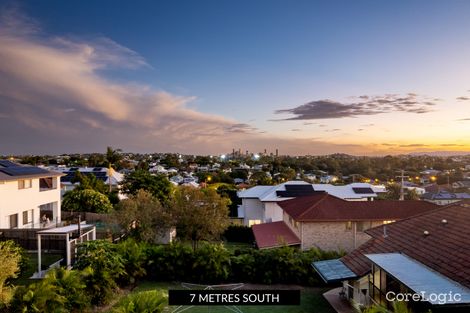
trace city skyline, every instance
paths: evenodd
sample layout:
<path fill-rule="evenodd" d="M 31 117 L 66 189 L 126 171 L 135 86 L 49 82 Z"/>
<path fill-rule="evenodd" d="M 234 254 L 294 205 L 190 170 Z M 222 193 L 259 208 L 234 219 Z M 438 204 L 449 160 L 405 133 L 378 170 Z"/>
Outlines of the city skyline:
<path fill-rule="evenodd" d="M 100 151 L 107 145 L 135 152 L 177 152 L 189 154 L 217 154 L 231 152 L 232 148 L 260 152 L 265 150 L 294 155 L 344 153 L 359 155 L 377 155 L 442 151 L 470 151 L 470 66 L 469 51 L 470 21 L 466 18 L 470 3 L 455 1 L 452 6 L 435 1 L 377 3 L 373 1 L 349 2 L 268 1 L 244 2 L 215 1 L 170 3 L 147 1 L 135 5 L 110 1 L 70 3 L 52 0 L 46 5 L 31 1 L 11 1 L 0 7 L 0 129 L 2 135 L 0 154 L 50 154 Z"/>

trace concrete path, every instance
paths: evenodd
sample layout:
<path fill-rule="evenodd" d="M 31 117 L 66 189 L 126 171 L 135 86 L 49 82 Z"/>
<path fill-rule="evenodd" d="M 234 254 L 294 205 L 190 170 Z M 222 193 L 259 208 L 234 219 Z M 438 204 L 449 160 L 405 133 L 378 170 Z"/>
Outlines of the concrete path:
<path fill-rule="evenodd" d="M 330 290 L 322 295 L 324 296 L 324 297 L 336 311 L 336 312 L 341 313 L 355 313 L 354 309 L 346 299 L 340 297 L 339 294 L 342 288 L 341 287 Z"/>

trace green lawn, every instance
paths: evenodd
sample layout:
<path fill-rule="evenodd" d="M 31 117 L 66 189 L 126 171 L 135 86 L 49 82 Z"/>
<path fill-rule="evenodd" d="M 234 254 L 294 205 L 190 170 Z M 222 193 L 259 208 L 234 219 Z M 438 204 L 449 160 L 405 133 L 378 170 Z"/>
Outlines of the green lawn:
<path fill-rule="evenodd" d="M 27 269 L 14 281 L 14 285 L 28 285 L 36 281 L 29 279 L 37 269 L 38 266 L 37 253 L 27 253 L 29 260 Z M 42 269 L 46 269 L 50 265 L 64 257 L 60 254 L 56 254 L 42 253 L 41 264 L 42 262 Z"/>
<path fill-rule="evenodd" d="M 335 313 L 335 312 L 323 297 L 322 294 L 329 289 L 319 288 L 315 288 L 305 287 L 301 292 L 301 304 L 297 306 L 237 306 L 244 313 L 307 313 Z M 134 293 L 149 290 L 162 290 L 166 293 L 168 289 L 184 289 L 181 284 L 173 283 L 149 282 L 142 282 L 131 292 Z M 193 307 L 184 311 L 190 313 L 200 313 L 215 312 L 228 313 L 234 311 L 221 306 L 199 306 L 197 307 Z M 287 286 L 280 287 L 265 285 L 266 286 L 256 285 L 256 289 L 260 289 L 263 287 L 266 289 L 286 288 L 290 286 Z M 173 306 L 167 308 L 166 312 L 172 312 L 177 308 Z"/>

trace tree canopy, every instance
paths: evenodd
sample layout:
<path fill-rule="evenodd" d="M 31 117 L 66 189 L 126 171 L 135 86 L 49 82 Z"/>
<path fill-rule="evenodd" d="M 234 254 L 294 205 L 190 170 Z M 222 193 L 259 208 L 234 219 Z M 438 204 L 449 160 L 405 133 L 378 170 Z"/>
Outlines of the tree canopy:
<path fill-rule="evenodd" d="M 196 249 L 200 240 L 218 240 L 228 226 L 229 220 L 228 216 L 229 212 L 227 205 L 228 199 L 219 195 L 214 189 L 197 189 L 189 187 L 181 187 L 175 193 L 169 204 L 171 213 L 176 223 L 177 231 L 177 235 L 179 238 L 192 241 L 193 249 Z"/>
<path fill-rule="evenodd" d="M 133 235 L 138 239 L 148 242 L 154 243 L 158 242 L 158 238 L 167 230 L 171 227 L 171 217 L 169 213 L 150 192 L 143 190 L 139 190 L 136 195 L 131 195 L 129 198 L 122 201 L 116 206 L 115 217 L 116 221 L 124 228 L 130 230 Z"/>
<path fill-rule="evenodd" d="M 125 193 L 131 195 L 137 195 L 139 190 L 145 190 L 152 194 L 155 197 L 162 203 L 166 203 L 172 191 L 171 184 L 165 176 L 159 175 L 153 175 L 146 171 L 141 170 L 137 170 L 133 172 L 125 176 L 125 177 L 121 184 L 122 190 Z"/>
<path fill-rule="evenodd" d="M 67 192 L 64 196 L 62 203 L 62 209 L 66 211 L 102 213 L 107 213 L 111 212 L 113 208 L 111 203 L 107 196 L 97 191 L 89 189 L 79 190 L 81 189 L 74 189 L 74 190 Z"/>

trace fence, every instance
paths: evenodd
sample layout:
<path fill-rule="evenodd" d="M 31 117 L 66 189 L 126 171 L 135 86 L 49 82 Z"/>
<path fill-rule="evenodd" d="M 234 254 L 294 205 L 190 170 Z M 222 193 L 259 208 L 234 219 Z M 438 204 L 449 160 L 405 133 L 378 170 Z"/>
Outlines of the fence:
<path fill-rule="evenodd" d="M 12 240 L 27 250 L 37 250 L 37 238 L 36 233 L 39 231 L 44 230 L 44 228 L 37 228 L 33 229 L 30 228 L 26 229 L 0 229 L 0 241 L 7 240 Z M 43 250 L 56 251 L 65 251 L 66 246 L 63 237 L 59 236 L 49 236 L 46 238 L 41 240 L 41 246 Z"/>
<path fill-rule="evenodd" d="M 80 216 L 82 221 L 87 221 L 87 223 L 91 224 L 95 224 L 100 222 L 105 223 L 112 223 L 113 221 L 112 216 L 108 214 L 99 213 L 83 212 L 76 212 L 62 211 L 61 214 L 63 220 L 76 219 Z"/>

